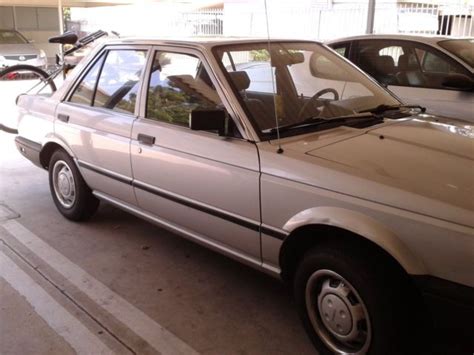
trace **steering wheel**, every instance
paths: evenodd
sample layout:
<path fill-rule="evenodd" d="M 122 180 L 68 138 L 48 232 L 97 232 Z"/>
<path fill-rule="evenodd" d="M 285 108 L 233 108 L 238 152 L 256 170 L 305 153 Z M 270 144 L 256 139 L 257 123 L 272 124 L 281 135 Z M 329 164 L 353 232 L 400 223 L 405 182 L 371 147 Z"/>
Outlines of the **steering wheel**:
<path fill-rule="evenodd" d="M 314 104 L 312 103 L 322 96 L 328 93 L 332 93 L 334 95 L 334 99 L 335 101 L 339 100 L 339 95 L 337 91 L 335 89 L 331 88 L 326 88 L 319 91 L 312 96 L 303 106 L 300 110 L 298 114 L 298 119 L 300 119 L 310 106 Z M 327 104 L 324 101 L 323 105 Z"/>

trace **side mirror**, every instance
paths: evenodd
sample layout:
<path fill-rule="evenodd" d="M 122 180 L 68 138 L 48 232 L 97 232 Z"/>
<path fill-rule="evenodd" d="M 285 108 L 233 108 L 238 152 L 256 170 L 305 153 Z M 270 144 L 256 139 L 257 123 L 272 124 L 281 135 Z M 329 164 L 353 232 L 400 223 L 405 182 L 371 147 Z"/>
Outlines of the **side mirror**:
<path fill-rule="evenodd" d="M 223 110 L 217 110 L 193 110 L 190 114 L 189 125 L 191 130 L 216 131 L 218 132 L 219 136 L 224 136 L 225 132 L 226 112 Z"/>
<path fill-rule="evenodd" d="M 447 88 L 460 90 L 463 91 L 472 91 L 474 88 L 474 80 L 467 76 L 462 74 L 450 74 L 443 80 L 442 85 Z"/>

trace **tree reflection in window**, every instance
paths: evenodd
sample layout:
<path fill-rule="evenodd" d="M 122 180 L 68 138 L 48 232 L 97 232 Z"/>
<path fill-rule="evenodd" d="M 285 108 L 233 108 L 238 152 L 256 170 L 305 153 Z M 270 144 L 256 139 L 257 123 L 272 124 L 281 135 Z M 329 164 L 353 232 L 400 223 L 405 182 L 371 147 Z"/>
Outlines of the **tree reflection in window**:
<path fill-rule="evenodd" d="M 155 54 L 149 85 L 147 103 L 147 118 L 163 121 L 184 126 L 189 126 L 189 115 L 191 111 L 198 109 L 214 109 L 221 104 L 219 97 L 204 67 L 201 62 L 197 57 L 185 54 L 157 52 Z"/>

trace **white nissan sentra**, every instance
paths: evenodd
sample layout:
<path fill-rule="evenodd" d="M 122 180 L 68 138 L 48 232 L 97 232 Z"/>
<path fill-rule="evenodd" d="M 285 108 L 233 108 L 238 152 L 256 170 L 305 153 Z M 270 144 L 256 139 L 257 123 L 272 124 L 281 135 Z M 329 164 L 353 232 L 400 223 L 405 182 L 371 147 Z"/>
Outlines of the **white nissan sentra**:
<path fill-rule="evenodd" d="M 421 107 L 407 107 L 352 64 L 323 45 L 307 41 L 262 41 L 256 40 L 186 41 L 126 39 L 101 45 L 71 73 L 63 86 L 51 96 L 19 96 L 19 134 L 15 141 L 21 153 L 48 172 L 52 197 L 58 210 L 67 218 L 78 222 L 92 216 L 102 200 L 263 271 L 281 278 L 292 288 L 305 329 L 319 353 L 358 354 L 401 354 L 427 350 L 435 335 L 432 325 L 463 329 L 468 337 L 472 332 L 474 269 L 474 128 L 465 122 L 427 115 Z"/>

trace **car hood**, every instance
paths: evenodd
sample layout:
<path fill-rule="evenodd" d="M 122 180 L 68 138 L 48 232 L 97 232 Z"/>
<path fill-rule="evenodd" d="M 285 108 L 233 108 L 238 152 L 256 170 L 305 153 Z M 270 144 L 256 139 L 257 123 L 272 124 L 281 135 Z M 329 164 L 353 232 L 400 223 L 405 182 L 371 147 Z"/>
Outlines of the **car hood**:
<path fill-rule="evenodd" d="M 304 153 L 301 145 L 293 143 L 283 144 L 283 149 L 296 150 L 319 161 L 319 165 L 329 167 L 333 172 L 333 179 L 329 173 L 326 180 L 321 170 L 316 182 L 318 186 L 392 206 L 408 210 L 464 225 L 474 226 L 474 126 L 460 121 L 454 123 L 440 119 L 421 119 L 413 118 L 400 121 L 395 121 L 354 134 L 339 134 L 337 138 L 323 145 L 320 140 L 307 139 Z M 341 126 L 341 132 L 350 129 Z M 314 183 L 314 179 L 305 183 Z"/>
<path fill-rule="evenodd" d="M 19 55 L 34 54 L 38 54 L 39 50 L 31 44 L 0 44 L 0 56 L 11 55 Z"/>

